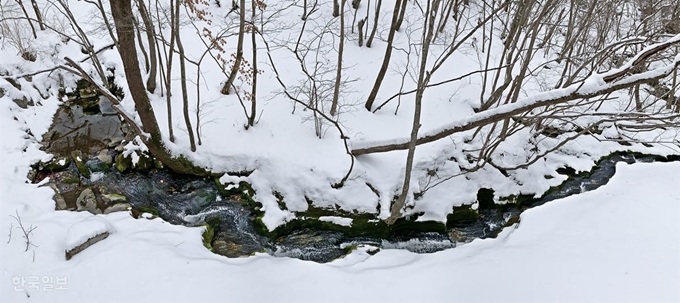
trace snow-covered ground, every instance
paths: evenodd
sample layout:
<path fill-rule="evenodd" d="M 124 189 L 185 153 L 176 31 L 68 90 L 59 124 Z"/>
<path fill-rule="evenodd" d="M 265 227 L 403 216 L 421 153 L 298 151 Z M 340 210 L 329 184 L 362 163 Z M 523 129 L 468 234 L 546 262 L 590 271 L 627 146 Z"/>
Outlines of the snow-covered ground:
<path fill-rule="evenodd" d="M 18 79 L 22 91 L 0 78 L 4 96 L 0 100 L 0 228 L 1 302 L 190 302 L 199 301 L 322 302 L 579 301 L 680 302 L 680 163 L 619 164 L 613 180 L 597 190 L 551 202 L 522 214 L 520 225 L 504 230 L 497 239 L 477 240 L 454 249 L 421 255 L 391 248 L 370 256 L 367 247 L 360 247 L 345 258 L 324 264 L 259 254 L 248 258 L 229 259 L 212 253 L 202 246 L 202 228 L 175 226 L 158 219 L 134 219 L 125 212 L 97 216 L 83 212 L 54 211 L 53 190 L 26 182 L 29 165 L 52 157 L 39 150 L 36 139 L 46 132 L 58 105 L 57 88 L 62 84 L 73 87 L 76 77 L 59 71 Z M 259 59 L 258 124 L 245 131 L 245 119 L 236 95 L 223 96 L 218 92 L 224 76 L 216 65 L 206 61 L 201 68 L 202 127 L 203 143 L 194 154 L 188 151 L 179 96 L 173 98 L 176 144 L 168 143 L 164 96 L 158 90 L 150 95 L 168 146 L 216 172 L 254 170 L 250 177 L 224 176 L 223 182 L 250 181 L 265 212 L 264 223 L 272 229 L 307 209 L 307 197 L 318 207 L 339 207 L 344 210 L 377 213 L 382 218 L 389 216 L 389 202 L 402 186 L 405 151 L 357 157 L 351 177 L 340 190 L 330 187 L 346 174 L 350 161 L 336 130 L 325 125 L 323 139 L 315 136 L 311 115 L 282 95 L 266 55 L 262 37 L 258 37 Z M 482 141 L 467 142 L 471 135 L 466 132 L 417 148 L 412 188 L 417 193 L 442 180 L 418 201 L 410 201 L 408 213 L 423 213 L 419 220 L 444 220 L 456 205 L 474 203 L 479 187 L 492 187 L 500 197 L 520 193 L 541 193 L 565 180 L 555 169 L 568 165 L 578 171 L 590 171 L 596 160 L 618 149 L 661 154 L 678 154 L 677 143 L 623 146 L 615 142 L 620 134 L 609 124 L 600 137 L 583 136 L 526 168 L 510 172 L 510 177 L 491 167 L 456 177 L 467 160 L 463 150 L 479 148 Z M 407 137 L 413 112 L 413 96 L 403 97 L 398 113 L 396 100 L 374 115 L 362 108 L 381 62 L 387 31 L 380 28 L 373 48 L 360 47 L 349 37 L 344 55 L 345 76 L 352 84 L 344 87 L 338 121 L 357 146 L 366 142 Z M 465 82 L 428 89 L 423 107 L 423 133 L 472 115 L 482 89 L 479 77 L 468 77 Z M 294 41 L 301 26 L 298 8 L 276 12 L 286 3 L 272 3 L 265 15 L 278 17 L 261 30 L 273 46 L 271 54 L 288 87 L 303 87 L 300 67 L 284 44 Z M 78 61 L 84 57 L 76 43 L 66 43 L 48 31 L 40 31 L 38 39 L 28 41 L 38 57 L 36 62 L 26 62 L 10 47 L 0 48 L 0 72 L 14 75 L 29 73 L 62 64 L 66 55 Z M 527 129 L 510 136 L 491 157 L 497 165 L 511 166 L 523 163 L 534 154 L 551 148 L 569 134 L 534 142 L 538 150 L 532 152 L 527 143 L 536 140 Z M 303 44 L 323 45 L 313 59 L 332 71 L 335 55 L 334 36 L 316 40 L 313 33 L 326 27 L 335 32 L 339 23 L 330 20 L 330 2 L 326 0 L 311 20 L 312 27 Z M 432 81 L 442 81 L 476 70 L 480 62 L 469 55 L 478 50 L 471 44 L 455 54 Z M 401 73 L 414 58 L 401 51 L 394 53 L 391 66 L 377 100 L 378 104 L 400 91 Z M 396 35 L 395 46 L 404 49 L 419 37 L 420 17 L 416 6 L 410 6 L 403 31 Z M 63 251 L 94 235 L 83 222 L 98 223 L 93 227 L 115 232 L 66 262 Z M 191 25 L 181 29 L 188 58 L 195 60 L 203 54 L 202 44 Z M 93 6 L 72 5 L 74 15 L 88 30 L 99 26 Z M 106 67 L 115 68 L 116 82 L 126 90 L 119 54 L 106 50 L 99 57 Z M 603 104 L 602 111 L 619 112 L 629 105 L 630 97 L 624 92 Z M 226 7 L 212 9 L 215 29 L 235 20 Z M 657 141 L 677 142 L 678 129 L 646 134 Z M 523 98 L 544 91 L 535 78 L 526 82 L 522 89 Z M 22 110 L 11 101 L 25 95 L 41 103 Z M 351 219 L 328 215 L 320 220 L 351 226 Z M 111 43 L 106 34 L 89 37 L 97 48 Z M 391 5 L 385 5 L 380 16 L 383 24 L 391 17 Z M 178 74 L 174 74 L 173 95 L 181 96 Z M 273 191 L 283 194 L 286 209 L 280 209 Z M 128 112 L 134 112 L 130 94 L 122 103 Z M 235 37 L 230 37 L 225 57 L 234 51 Z M 531 63 L 538 66 L 551 60 L 553 53 Z M 414 88 L 413 80 L 406 76 L 403 91 Z M 245 92 L 251 87 L 239 79 L 235 85 Z M 27 244 L 19 224 L 31 231 Z M 198 79 L 197 70 L 189 68 L 188 79 Z M 195 85 L 189 85 L 190 100 L 195 100 Z M 648 108 L 660 108 L 666 104 L 651 101 Z M 85 61 L 82 67 L 90 72 L 94 68 Z M 250 54 L 251 45 L 247 38 L 245 54 Z M 319 77 L 332 80 L 334 72 Z"/>
<path fill-rule="evenodd" d="M 497 239 L 477 240 L 460 247 L 431 254 L 416 254 L 397 249 L 383 250 L 372 256 L 362 246 L 343 259 L 324 264 L 259 254 L 249 258 L 229 259 L 212 253 L 202 246 L 202 229 L 170 225 L 159 219 L 134 219 L 125 212 L 97 216 L 109 223 L 116 232 L 66 262 L 63 249 L 69 240 L 68 228 L 94 215 L 83 212 L 55 211 L 51 189 L 25 182 L 30 163 L 46 156 L 34 141 L 27 140 L 19 121 L 12 120 L 13 114 L 24 118 L 40 116 L 40 111 L 49 112 L 45 106 L 12 113 L 9 107 L 3 105 L 0 109 L 2 128 L 2 160 L 0 168 L 0 230 L 6 231 L 1 245 L 2 275 L 0 282 L 1 302 L 246 302 L 429 302 L 472 301 L 505 302 L 513 301 L 676 302 L 680 300 L 680 201 L 680 163 L 619 164 L 615 175 L 608 184 L 594 191 L 551 202 L 523 213 L 518 227 L 505 229 Z M 37 227 L 31 234 L 28 250 L 16 220 L 9 215 L 20 216 L 24 228 Z"/>
<path fill-rule="evenodd" d="M 69 242 L 68 228 L 94 215 L 83 212 L 55 211 L 51 189 L 24 182 L 29 164 L 45 156 L 36 143 L 26 139 L 19 121 L 12 120 L 12 114 L 30 118 L 46 108 L 37 107 L 11 113 L 9 107 L 1 106 L 2 139 L 0 175 L 0 230 L 6 232 L 1 243 L 2 277 L 0 281 L 0 298 L 2 302 L 258 302 L 474 302 L 578 301 L 583 302 L 676 302 L 680 300 L 680 195 L 680 163 L 619 164 L 615 175 L 608 184 L 594 191 L 551 202 L 523 213 L 518 226 L 504 230 L 497 239 L 477 240 L 460 247 L 431 254 L 416 254 L 403 250 L 383 250 L 372 256 L 362 246 L 343 259 L 324 264 L 259 254 L 248 258 L 230 259 L 212 253 L 202 246 L 202 229 L 170 225 L 159 219 L 134 219 L 124 212 L 96 216 L 107 221 L 116 232 L 66 262 L 63 249 Z M 9 216 L 20 216 L 24 227 L 38 227 L 31 233 L 28 251 L 17 222 Z"/>

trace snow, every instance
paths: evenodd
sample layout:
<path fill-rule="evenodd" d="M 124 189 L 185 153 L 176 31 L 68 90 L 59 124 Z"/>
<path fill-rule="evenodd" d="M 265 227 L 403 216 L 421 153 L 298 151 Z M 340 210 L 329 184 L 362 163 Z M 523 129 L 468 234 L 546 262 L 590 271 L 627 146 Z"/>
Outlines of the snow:
<path fill-rule="evenodd" d="M 25 182 L 30 165 L 53 158 L 39 149 L 39 142 L 60 102 L 54 91 L 62 83 L 71 91 L 77 78 L 67 72 L 57 71 L 17 80 L 23 89 L 19 90 L 0 77 L 4 95 L 0 100 L 0 154 L 0 230 L 13 233 L 0 246 L 2 277 L 0 296 L 3 302 L 139 302 L 250 301 L 273 302 L 369 302 L 518 301 L 604 301 L 627 302 L 680 301 L 680 220 L 676 219 L 680 209 L 680 163 L 617 165 L 617 173 L 606 186 L 523 212 L 519 225 L 504 230 L 496 239 L 477 240 L 454 249 L 420 255 L 397 249 L 383 249 L 372 257 L 363 246 L 342 259 L 323 264 L 259 254 L 246 258 L 230 259 L 210 253 L 202 244 L 203 227 L 191 228 L 171 225 L 159 218 L 137 220 L 124 212 L 103 215 L 55 210 L 51 188 Z M 267 21 L 261 29 L 273 47 L 268 52 L 259 40 L 258 124 L 245 131 L 245 119 L 237 97 L 220 95 L 221 69 L 207 59 L 201 67 L 201 131 L 204 143 L 190 153 L 182 112 L 179 69 L 174 67 L 172 99 L 176 143 L 169 142 L 165 93 L 158 90 L 150 96 L 168 148 L 217 173 L 226 172 L 219 180 L 234 189 L 240 181 L 250 182 L 264 211 L 263 223 L 271 230 L 308 210 L 307 199 L 316 207 L 374 214 L 383 219 L 389 215 L 391 201 L 401 188 L 406 152 L 401 151 L 357 157 L 350 177 L 339 190 L 330 186 L 346 175 L 351 160 L 336 129 L 323 124 L 321 137 L 315 136 L 313 116 L 283 96 L 266 56 L 271 54 L 288 88 L 302 90 L 305 78 L 288 47 L 301 25 L 297 9 L 281 10 L 286 1 L 269 3 Z M 472 167 L 464 150 L 478 150 L 484 142 L 478 139 L 494 131 L 485 126 L 473 141 L 471 130 L 461 132 L 442 140 L 417 147 L 412 188 L 424 192 L 419 200 L 409 199 L 404 215 L 423 214 L 417 219 L 444 221 L 454 206 L 475 203 L 478 188 L 494 188 L 497 198 L 522 193 L 540 195 L 567 178 L 554 171 L 567 165 L 578 172 L 591 170 L 599 158 L 620 150 L 667 155 L 680 153 L 675 129 L 630 134 L 612 124 L 601 126 L 602 136 L 581 136 L 524 169 L 503 173 L 489 166 L 461 175 Z M 362 108 L 382 60 L 386 30 L 380 29 L 373 48 L 359 48 L 353 40 L 345 44 L 344 78 L 355 81 L 343 91 L 338 121 L 355 149 L 379 144 L 407 142 L 413 110 L 413 95 L 403 96 L 397 112 L 397 99 L 373 115 Z M 680 54 L 672 62 L 609 84 L 601 82 L 606 73 L 593 75 L 582 83 L 546 93 L 541 85 L 552 85 L 550 71 L 537 70 L 538 76 L 525 82 L 518 102 L 475 114 L 483 84 L 476 76 L 425 91 L 421 137 L 544 100 L 550 100 L 576 92 L 584 95 L 594 90 L 665 74 L 678 66 Z M 9 76 L 27 74 L 63 63 L 62 57 L 83 59 L 79 44 L 65 43 L 45 30 L 31 45 L 39 50 L 36 62 L 24 62 L 10 46 L 0 49 L 0 69 Z M 569 134 L 537 140 L 533 131 L 521 130 L 500 143 L 491 158 L 496 165 L 513 167 L 560 144 Z M 445 81 L 477 70 L 479 63 L 469 54 L 478 50 L 464 45 L 433 77 L 432 82 Z M 399 92 L 400 74 L 414 58 L 396 50 L 376 104 Z M 115 68 L 116 83 L 127 93 L 118 108 L 138 121 L 118 53 L 106 50 L 99 55 L 104 66 Z M 622 113 L 631 101 L 627 92 L 615 92 L 597 112 L 584 107 L 574 108 L 585 115 L 572 121 L 575 126 L 586 127 L 597 113 Z M 316 59 L 334 75 L 335 37 L 304 35 L 302 45 L 320 45 Z M 420 20 L 417 6 L 409 6 L 403 30 L 395 38 L 395 50 L 418 43 Z M 63 250 L 104 226 L 117 232 L 65 262 Z M 66 277 L 67 290 L 51 292 L 16 283 L 34 278 Z M 328 3 L 322 4 L 309 23 L 328 32 L 338 31 Z M 188 58 L 195 61 L 203 54 L 202 42 L 189 26 L 181 30 Z M 38 227 L 32 234 L 28 253 L 17 225 L 10 216 L 19 213 L 25 225 Z M 623 146 L 614 141 L 627 136 L 672 143 Z M 125 154 L 137 161 L 137 152 L 146 150 L 139 137 L 125 146 Z M 214 28 L 234 20 L 227 8 L 214 11 Z M 92 6 L 71 6 L 78 20 L 93 20 Z M 41 104 L 21 110 L 11 99 L 26 96 Z M 195 128 L 195 85 L 188 85 L 192 122 Z M 90 37 L 96 48 L 110 43 L 106 33 Z M 320 219 L 340 225 L 351 225 L 351 219 L 331 216 Z M 391 5 L 383 5 L 381 20 L 391 19 Z M 554 58 L 549 55 L 530 63 L 535 67 Z M 234 51 L 235 37 L 228 38 L 227 53 Z M 405 77 L 404 90 L 414 89 L 413 80 Z M 251 87 L 239 79 L 235 85 L 242 91 Z M 280 207 L 275 192 L 284 196 L 285 210 Z M 188 68 L 188 79 L 197 79 L 197 70 Z M 446 49 L 433 45 L 433 58 Z M 663 108 L 662 102 L 650 102 L 650 108 Z M 87 23 L 86 31 L 95 31 L 98 25 Z M 83 69 L 94 72 L 92 65 L 84 61 Z M 366 12 L 363 5 L 357 12 L 360 17 Z M 246 38 L 246 54 L 252 47 Z"/>
<path fill-rule="evenodd" d="M 351 224 L 353 220 L 352 218 L 347 218 L 335 216 L 322 216 L 317 219 L 321 221 L 330 222 L 338 225 L 347 226 L 351 226 Z"/>
<path fill-rule="evenodd" d="M 676 189 L 680 181 L 680 163 L 619 164 L 615 175 L 608 184 L 594 191 L 551 202 L 523 213 L 519 224 L 504 230 L 496 239 L 476 240 L 469 244 L 432 254 L 417 254 L 397 249 L 384 249 L 372 256 L 368 254 L 369 247 L 360 247 L 344 258 L 325 264 L 259 254 L 246 258 L 230 259 L 213 254 L 203 247 L 201 237 L 203 229 L 171 225 L 160 219 L 136 220 L 124 212 L 101 215 L 54 210 L 50 190 L 25 183 L 21 177 L 31 159 L 41 152 L 35 148 L 24 154 L 16 147 L 24 140 L 7 137 L 2 147 L 14 161 L 2 161 L 2 202 L 0 209 L 3 218 L 17 208 L 26 222 L 39 227 L 31 240 L 38 245 L 24 253 L 23 244 L 15 234 L 10 242 L 2 245 L 2 269 L 4 282 L 0 283 L 1 298 L 9 302 L 143 302 L 152 301 L 175 302 L 187 301 L 330 302 L 392 302 L 396 301 L 445 302 L 454 297 L 463 302 L 546 302 L 563 301 L 596 302 L 668 302 L 680 300 L 680 238 L 679 229 L 680 193 Z M 63 259 L 63 240 L 72 234 L 62 226 L 94 225 L 101 229 L 107 220 L 117 232 L 82 252 L 70 262 Z M 54 283 L 41 277 L 60 277 L 65 279 L 64 290 L 45 291 Z M 20 279 L 41 278 L 35 289 Z M 22 134 L 17 128 L 6 128 L 11 135 Z M 0 229 L 9 230 L 9 223 L 5 218 Z M 2 118 L 3 127 L 11 123 Z"/>
<path fill-rule="evenodd" d="M 64 249 L 68 251 L 84 243 L 89 239 L 106 232 L 110 234 L 114 232 L 115 230 L 107 220 L 99 216 L 91 216 L 70 226 L 68 229 L 65 242 Z"/>

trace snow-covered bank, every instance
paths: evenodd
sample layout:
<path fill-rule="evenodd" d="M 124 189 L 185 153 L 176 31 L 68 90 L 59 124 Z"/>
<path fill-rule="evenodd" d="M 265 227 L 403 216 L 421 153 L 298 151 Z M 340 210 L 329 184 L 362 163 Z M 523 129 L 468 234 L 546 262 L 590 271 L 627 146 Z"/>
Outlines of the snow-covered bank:
<path fill-rule="evenodd" d="M 2 302 L 136 302 L 193 302 L 197 301 L 230 302 L 413 302 L 484 301 L 488 302 L 527 301 L 667 302 L 680 300 L 680 193 L 676 190 L 680 181 L 680 163 L 619 164 L 617 173 L 608 184 L 594 191 L 551 202 L 523 213 L 518 227 L 506 229 L 497 239 L 477 240 L 467 245 L 433 254 L 415 254 L 402 250 L 383 250 L 371 257 L 362 247 L 345 258 L 326 265 L 260 254 L 249 258 L 229 259 L 210 253 L 201 243 L 201 229 L 169 225 L 159 220 L 135 220 L 125 212 L 99 216 L 109 222 L 117 232 L 67 261 L 63 259 L 68 227 L 92 215 L 88 213 L 55 212 L 50 189 L 23 183 L 29 163 L 43 155 L 34 144 L 27 144 L 7 109 L 3 109 L 2 173 L 0 217 L 5 231 L 16 225 L 8 215 L 18 211 L 25 225 L 37 226 L 31 237 L 32 245 L 27 253 L 19 230 L 13 229 L 11 241 L 2 244 L 2 281 L 0 285 Z"/>

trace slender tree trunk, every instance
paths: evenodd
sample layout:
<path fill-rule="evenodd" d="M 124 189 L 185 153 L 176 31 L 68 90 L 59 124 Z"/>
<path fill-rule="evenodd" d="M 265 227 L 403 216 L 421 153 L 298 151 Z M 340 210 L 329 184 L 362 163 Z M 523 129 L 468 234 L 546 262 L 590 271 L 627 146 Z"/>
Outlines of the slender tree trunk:
<path fill-rule="evenodd" d="M 139 27 L 139 22 L 135 17 L 135 23 L 134 21 L 136 36 L 137 34 L 137 40 L 140 50 L 142 53 L 144 60 L 145 66 L 145 70 L 148 74 L 150 66 L 149 61 L 149 57 L 142 40 L 141 31 Z"/>
<path fill-rule="evenodd" d="M 45 27 L 41 12 L 37 3 L 36 0 L 31 0 L 32 7 L 36 16 L 36 18 L 39 24 L 40 30 L 45 30 Z"/>
<path fill-rule="evenodd" d="M 192 152 L 196 152 L 196 147 L 195 138 L 190 118 L 188 96 L 186 70 L 186 62 L 184 49 L 181 41 L 179 20 L 180 18 L 180 0 L 175 0 L 175 25 L 173 33 L 175 37 L 178 48 L 179 54 L 180 71 L 181 79 L 180 84 L 181 84 L 183 107 L 183 113 L 186 127 L 190 143 L 190 148 Z"/>
<path fill-rule="evenodd" d="M 104 10 L 103 4 L 101 0 L 96 1 L 98 4 L 96 5 L 102 16 L 102 19 L 104 22 L 108 33 L 116 47 L 118 50 L 118 44 L 116 40 L 116 37 L 113 32 L 113 27 L 109 22 L 108 18 Z"/>
<path fill-rule="evenodd" d="M 149 61 L 150 65 L 149 70 L 149 75 L 146 83 L 147 91 L 151 93 L 155 91 L 157 84 L 156 82 L 158 66 L 155 45 L 155 32 L 153 24 L 149 13 L 145 5 L 143 0 L 137 0 L 137 6 L 139 7 L 141 18 L 145 28 L 147 39 L 149 47 Z"/>
<path fill-rule="evenodd" d="M 365 104 L 365 108 L 369 111 L 371 111 L 379 90 L 383 81 L 388 68 L 392 51 L 392 46 L 397 26 L 397 21 L 399 12 L 399 8 L 402 2 L 407 0 L 396 0 L 390 29 L 388 36 L 387 46 L 385 54 L 381 68 L 377 76 L 376 80 L 367 100 Z"/>
<path fill-rule="evenodd" d="M 435 30 L 435 21 L 440 0 L 428 0 L 427 10 L 429 17 L 425 22 L 423 37 L 423 42 L 421 46 L 421 51 L 418 81 L 418 85 L 415 98 L 414 120 L 411 133 L 405 170 L 404 182 L 401 193 L 394 205 L 392 205 L 390 217 L 385 221 L 389 225 L 394 224 L 397 219 L 401 217 L 401 211 L 404 206 L 410 190 L 411 177 L 417 140 L 418 132 L 421 125 L 420 120 L 423 95 L 429 81 L 429 76 L 426 72 L 429 49 Z M 429 2 L 433 2 L 431 8 Z"/>
<path fill-rule="evenodd" d="M 333 17 L 338 17 L 340 13 L 339 10 L 339 5 L 340 7 L 338 0 L 333 0 Z"/>
<path fill-rule="evenodd" d="M 401 28 L 401 26 L 405 17 L 405 14 L 407 3 L 408 0 L 402 0 L 400 9 L 400 13 L 396 24 L 396 31 L 399 31 Z"/>
<path fill-rule="evenodd" d="M 148 136 L 140 135 L 151 153 L 160 161 L 169 168 L 178 173 L 199 175 L 204 176 L 209 174 L 205 169 L 195 166 L 187 159 L 183 157 L 174 157 L 167 149 L 163 142 L 161 133 L 143 82 L 136 49 L 131 0 L 117 0 L 115 1 L 110 1 L 111 10 L 113 17 L 120 46 L 120 53 L 128 86 L 132 97 L 135 103 L 135 108 L 142 123 L 142 129 Z"/>
<path fill-rule="evenodd" d="M 376 33 L 379 19 L 379 15 L 381 6 L 382 0 L 377 0 L 375 11 L 374 23 L 372 29 L 371 33 L 368 39 L 367 38 L 366 46 L 370 48 L 371 46 Z"/>
<path fill-rule="evenodd" d="M 236 78 L 237 74 L 239 70 L 243 55 L 243 44 L 245 28 L 245 0 L 240 0 L 240 11 L 239 32 L 237 45 L 237 49 L 235 61 L 229 76 L 227 80 L 224 84 L 221 90 L 221 93 L 226 95 L 230 93 L 231 87 Z"/>
<path fill-rule="evenodd" d="M 171 91 L 172 83 L 172 69 L 174 53 L 175 39 L 174 31 L 175 21 L 175 14 L 174 1 L 170 1 L 170 32 L 171 30 L 169 50 L 166 52 L 168 57 L 167 60 L 167 73 L 165 77 L 167 94 L 166 95 L 166 103 L 168 122 L 169 133 L 169 137 L 170 141 L 174 143 L 175 139 L 173 130 L 172 113 L 172 89 Z"/>
<path fill-rule="evenodd" d="M 338 62 L 337 66 L 336 77 L 334 87 L 334 91 L 330 113 L 332 117 L 336 114 L 338 105 L 339 98 L 342 73 L 342 65 L 344 45 L 345 34 L 344 33 L 345 1 L 347 0 L 341 0 L 340 23 L 340 38 L 338 50 Z"/>
<path fill-rule="evenodd" d="M 251 33 L 252 55 L 252 78 L 251 101 L 251 112 L 248 118 L 248 124 L 250 127 L 254 126 L 256 114 L 257 106 L 257 100 L 256 96 L 257 90 L 257 77 L 258 73 L 257 60 L 257 44 L 256 37 L 257 31 L 255 23 L 256 17 L 257 4 L 257 0 L 252 0 L 252 5 L 251 20 L 252 24 Z"/>
<path fill-rule="evenodd" d="M 364 40 L 364 32 L 363 28 L 367 19 L 360 19 L 358 23 L 358 43 L 360 47 L 363 46 Z"/>
<path fill-rule="evenodd" d="M 15 0 L 17 4 L 19 4 L 20 7 L 31 29 L 34 39 L 37 39 L 37 34 L 35 28 L 27 11 L 24 5 L 23 4 L 22 0 Z"/>

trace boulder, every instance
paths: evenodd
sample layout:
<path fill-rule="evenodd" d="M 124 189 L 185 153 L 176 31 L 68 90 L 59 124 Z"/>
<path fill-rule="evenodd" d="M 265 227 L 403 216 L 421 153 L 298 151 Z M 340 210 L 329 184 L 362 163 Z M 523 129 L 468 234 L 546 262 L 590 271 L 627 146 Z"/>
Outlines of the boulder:
<path fill-rule="evenodd" d="M 121 153 L 117 155 L 115 163 L 115 168 L 120 172 L 124 172 L 130 168 L 132 164 L 132 159 L 129 157 L 124 157 L 124 153 Z"/>
<path fill-rule="evenodd" d="M 86 164 L 86 159 L 82 152 L 78 150 L 76 150 L 71 152 L 71 156 L 77 168 L 81 175 L 87 178 L 91 177 L 90 176 L 90 171 L 87 165 Z"/>
<path fill-rule="evenodd" d="M 96 197 L 94 193 L 91 188 L 87 188 L 81 192 L 76 201 L 77 209 L 79 211 L 87 211 L 94 214 L 102 214 L 101 210 L 97 206 L 97 202 Z"/>

